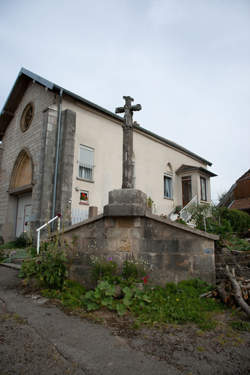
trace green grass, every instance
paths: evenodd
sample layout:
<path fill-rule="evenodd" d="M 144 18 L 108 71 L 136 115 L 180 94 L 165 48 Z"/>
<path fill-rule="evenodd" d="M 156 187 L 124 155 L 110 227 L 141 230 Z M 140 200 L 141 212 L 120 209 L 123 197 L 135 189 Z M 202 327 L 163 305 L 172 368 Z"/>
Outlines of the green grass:
<path fill-rule="evenodd" d="M 235 236 L 231 236 L 229 239 L 225 240 L 225 243 L 228 249 L 230 250 L 245 251 L 249 251 L 250 249 L 250 242 L 247 241 L 247 240 L 239 238 Z"/>
<path fill-rule="evenodd" d="M 230 323 L 231 327 L 235 330 L 242 331 L 250 332 L 250 322 L 242 321 L 234 321 Z"/>
<path fill-rule="evenodd" d="M 42 295 L 49 298 L 58 299 L 60 300 L 63 306 L 72 308 L 76 308 L 81 307 L 81 300 L 82 296 L 86 293 L 86 289 L 80 284 L 74 281 L 70 280 L 66 280 L 63 287 L 62 291 L 51 289 L 43 289 L 42 291 Z"/>
<path fill-rule="evenodd" d="M 177 284 L 169 283 L 164 287 L 149 287 L 145 286 L 144 290 L 139 289 L 134 285 L 127 285 L 122 279 L 119 286 L 123 293 L 116 297 L 117 286 L 109 281 L 100 281 L 95 290 L 86 292 L 84 287 L 77 283 L 72 281 L 66 281 L 62 291 L 48 289 L 41 291 L 44 296 L 60 300 L 63 305 L 73 309 L 82 308 L 88 311 L 93 311 L 98 310 L 104 307 L 112 311 L 116 311 L 120 316 L 126 313 L 133 315 L 137 325 L 146 324 L 150 326 L 169 323 L 175 324 L 196 323 L 201 330 L 209 330 L 215 328 L 216 323 L 213 319 L 214 313 L 224 310 L 223 305 L 216 300 L 198 297 L 203 293 L 212 288 L 200 280 L 183 281 Z"/>
<path fill-rule="evenodd" d="M 16 241 L 10 241 L 12 242 L 8 242 L 2 245 L 0 245 L 0 249 L 2 250 L 9 249 L 13 249 L 17 248 L 17 246 L 15 242 Z"/>
<path fill-rule="evenodd" d="M 216 324 L 212 318 L 213 312 L 220 311 L 223 309 L 223 305 L 212 299 L 200 298 L 199 296 L 211 288 L 204 283 L 198 280 L 192 280 L 188 281 L 182 281 L 176 285 L 172 283 L 168 283 L 165 288 L 157 287 L 147 292 L 150 302 L 149 304 L 145 301 L 137 303 L 136 300 L 132 302 L 131 310 L 141 323 L 147 323 L 151 325 L 157 323 L 168 323 L 183 324 L 189 322 L 195 323 L 202 329 L 210 329 L 214 328 Z"/>

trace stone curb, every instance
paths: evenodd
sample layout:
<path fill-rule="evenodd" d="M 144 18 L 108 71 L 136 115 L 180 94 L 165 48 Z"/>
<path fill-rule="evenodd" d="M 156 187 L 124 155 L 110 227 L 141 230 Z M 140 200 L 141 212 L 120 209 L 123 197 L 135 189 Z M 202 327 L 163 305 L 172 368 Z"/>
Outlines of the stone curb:
<path fill-rule="evenodd" d="M 21 265 L 16 264 L 12 263 L 0 263 L 0 267 L 1 266 L 13 269 L 19 270 L 21 269 Z"/>

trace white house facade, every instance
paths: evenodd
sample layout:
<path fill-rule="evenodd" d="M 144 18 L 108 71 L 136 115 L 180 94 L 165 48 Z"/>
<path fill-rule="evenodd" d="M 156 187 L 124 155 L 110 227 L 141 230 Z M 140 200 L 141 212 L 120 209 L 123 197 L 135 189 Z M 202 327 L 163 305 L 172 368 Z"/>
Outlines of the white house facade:
<path fill-rule="evenodd" d="M 0 235 L 6 240 L 12 239 L 27 230 L 33 230 L 59 212 L 63 215 L 64 220 L 69 224 L 78 222 L 87 218 L 89 206 L 96 206 L 100 214 L 108 201 L 108 191 L 121 188 L 122 179 L 123 119 L 115 114 L 100 107 L 25 69 L 21 69 L 16 81 L 0 115 L 0 198 Z M 206 168 L 212 166 L 210 162 L 186 149 L 135 124 L 133 140 L 134 188 L 144 191 L 153 203 L 153 213 L 167 215 L 177 206 L 184 206 L 195 196 L 199 202 L 209 203 L 211 199 L 210 186 L 210 177 L 216 176 Z"/>

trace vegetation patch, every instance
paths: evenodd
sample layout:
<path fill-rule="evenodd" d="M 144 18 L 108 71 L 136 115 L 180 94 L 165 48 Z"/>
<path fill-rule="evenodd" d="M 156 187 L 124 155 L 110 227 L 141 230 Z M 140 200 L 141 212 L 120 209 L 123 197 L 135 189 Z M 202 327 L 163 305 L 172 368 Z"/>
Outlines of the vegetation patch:
<path fill-rule="evenodd" d="M 67 259 L 63 251 L 59 249 L 57 243 L 53 242 L 49 242 L 44 244 L 41 248 L 39 256 L 28 259 L 22 263 L 22 266 L 20 271 L 19 276 L 28 280 L 31 279 L 35 279 L 39 285 L 48 288 L 61 290 L 63 287 L 68 274 L 67 267 Z"/>
<path fill-rule="evenodd" d="M 32 240 L 30 236 L 26 233 L 22 233 L 16 240 L 5 243 L 1 245 L 0 244 L 0 248 L 1 250 L 10 249 L 24 248 L 30 246 L 32 242 Z"/>
<path fill-rule="evenodd" d="M 120 317 L 126 314 L 131 314 L 135 322 L 134 326 L 138 327 L 142 324 L 146 324 L 150 326 L 154 326 L 167 323 L 182 324 L 190 322 L 195 323 L 203 330 L 213 329 L 217 324 L 213 319 L 213 312 L 223 311 L 223 305 L 216 300 L 212 299 L 202 299 L 199 295 L 211 289 L 207 284 L 199 280 L 183 281 L 177 284 L 169 283 L 164 287 L 151 287 L 146 285 L 142 288 L 135 283 L 129 283 L 121 277 L 118 282 L 114 282 L 106 280 L 101 280 L 95 289 L 86 292 L 82 286 L 72 281 L 66 281 L 61 291 L 47 289 L 42 291 L 42 294 L 47 297 L 60 300 L 63 306 L 69 307 L 73 309 L 77 308 L 81 308 L 89 312 L 100 310 L 105 308 L 111 311 L 115 311 Z"/>
<path fill-rule="evenodd" d="M 242 238 L 240 238 L 247 234 L 250 227 L 250 216 L 246 213 L 239 210 L 230 209 L 223 207 L 218 207 L 207 205 L 193 205 L 188 209 L 192 216 L 190 221 L 194 222 L 196 228 L 210 233 L 216 234 L 220 236 L 219 244 L 226 247 L 231 250 L 246 251 L 250 250 L 250 243 Z"/>
<path fill-rule="evenodd" d="M 230 322 L 231 327 L 235 330 L 240 331 L 250 332 L 250 322 L 244 321 L 232 321 L 234 322 Z"/>

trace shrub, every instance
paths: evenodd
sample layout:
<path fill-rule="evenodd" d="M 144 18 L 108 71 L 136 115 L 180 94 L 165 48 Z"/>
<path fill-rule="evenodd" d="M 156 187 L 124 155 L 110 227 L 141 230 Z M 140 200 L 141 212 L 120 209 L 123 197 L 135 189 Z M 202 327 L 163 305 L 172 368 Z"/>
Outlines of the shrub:
<path fill-rule="evenodd" d="M 131 260 L 127 260 L 123 263 L 122 270 L 122 277 L 126 280 L 135 280 L 135 281 L 142 278 L 142 277 L 146 276 L 146 271 L 144 266 L 138 262 L 136 262 Z"/>
<path fill-rule="evenodd" d="M 246 213 L 239 210 L 233 209 L 228 209 L 223 207 L 219 209 L 221 218 L 222 218 L 230 223 L 233 232 L 239 235 L 241 235 L 247 232 L 250 227 L 250 216 Z"/>
<path fill-rule="evenodd" d="M 26 233 L 25 232 L 21 234 L 14 242 L 15 247 L 20 247 L 20 248 L 29 246 L 32 242 L 32 240 L 30 236 Z"/>
<path fill-rule="evenodd" d="M 37 249 L 35 247 L 31 246 L 27 248 L 27 252 L 30 257 L 32 257 L 32 258 L 37 256 Z"/>
<path fill-rule="evenodd" d="M 46 251 L 42 246 L 40 256 L 38 256 L 23 262 L 19 276 L 26 279 L 35 278 L 42 285 L 48 288 L 57 289 L 62 289 L 65 280 L 67 276 L 67 260 L 63 251 L 58 248 L 55 243 L 51 242 L 46 245 Z"/>
<path fill-rule="evenodd" d="M 130 261 L 126 261 L 123 263 L 122 270 L 122 277 L 127 280 L 131 278 L 132 279 L 137 279 L 138 277 L 138 270 L 136 264 Z"/>
<path fill-rule="evenodd" d="M 81 300 L 83 296 L 86 292 L 86 289 L 80 284 L 74 281 L 70 280 L 66 280 L 61 291 L 60 290 L 50 289 L 46 289 L 42 290 L 42 295 L 46 297 L 59 299 L 61 301 L 62 305 L 68 307 L 73 308 L 77 308 L 81 306 Z"/>
<path fill-rule="evenodd" d="M 234 233 L 240 236 L 241 235 L 247 232 L 250 227 L 250 215 L 244 212 L 237 210 L 230 209 L 223 207 L 219 208 L 214 206 L 204 205 L 199 205 L 197 206 L 192 206 L 189 210 L 192 215 L 192 219 L 194 222 L 197 229 L 204 230 L 208 232 L 220 235 L 222 239 L 227 237 Z"/>
<path fill-rule="evenodd" d="M 106 278 L 111 278 L 115 276 L 116 274 L 117 268 L 117 264 L 113 261 L 111 257 L 106 260 L 107 259 L 105 259 L 92 256 L 90 258 L 92 265 L 91 275 L 93 280 L 96 282 L 99 280 L 102 280 Z"/>
<path fill-rule="evenodd" d="M 180 224 L 187 225 L 187 223 L 181 218 L 179 218 L 175 221 Z"/>
<path fill-rule="evenodd" d="M 0 262 L 2 262 L 5 257 L 4 251 L 5 250 L 0 248 Z"/>
<path fill-rule="evenodd" d="M 4 243 L 4 240 L 2 236 L 0 236 L 0 245 L 1 247 Z"/>

